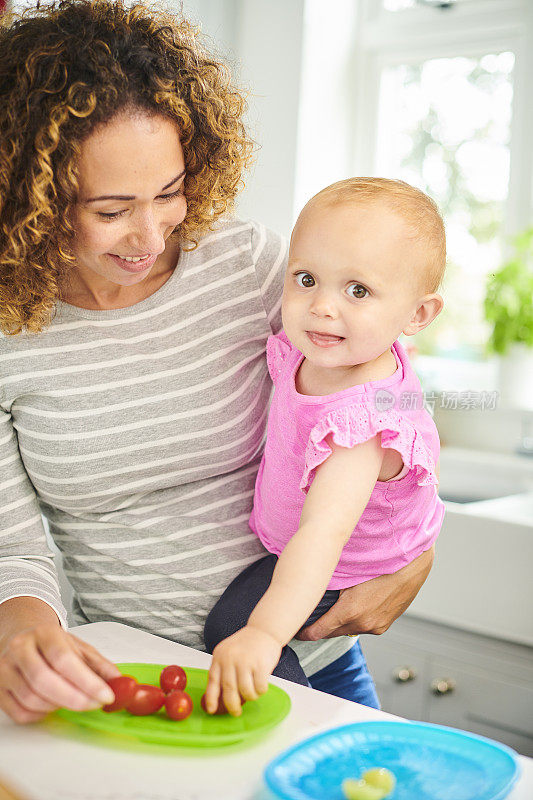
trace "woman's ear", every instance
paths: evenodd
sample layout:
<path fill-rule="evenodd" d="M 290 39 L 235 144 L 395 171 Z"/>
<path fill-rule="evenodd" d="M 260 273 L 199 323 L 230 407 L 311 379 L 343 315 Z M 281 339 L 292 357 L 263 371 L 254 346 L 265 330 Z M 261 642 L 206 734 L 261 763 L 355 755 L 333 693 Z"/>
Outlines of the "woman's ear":
<path fill-rule="evenodd" d="M 423 296 L 418 302 L 416 310 L 409 322 L 402 332 L 408 336 L 413 335 L 419 332 L 429 325 L 438 315 L 442 310 L 444 303 L 442 296 L 434 293 Z"/>

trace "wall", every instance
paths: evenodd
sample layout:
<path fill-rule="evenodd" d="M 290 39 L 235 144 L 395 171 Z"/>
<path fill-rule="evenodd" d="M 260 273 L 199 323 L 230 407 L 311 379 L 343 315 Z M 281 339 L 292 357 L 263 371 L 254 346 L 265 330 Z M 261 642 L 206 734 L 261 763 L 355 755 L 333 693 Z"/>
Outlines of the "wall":
<path fill-rule="evenodd" d="M 239 200 L 238 211 L 243 217 L 257 219 L 278 232 L 289 235 L 293 221 L 294 189 L 296 169 L 297 127 L 302 59 L 302 40 L 305 0 L 268 0 L 185 0 L 182 7 L 188 17 L 201 24 L 202 31 L 213 40 L 219 53 L 228 59 L 240 82 L 250 89 L 248 118 L 251 134 L 260 147 L 254 168 L 246 180 L 246 187 Z"/>

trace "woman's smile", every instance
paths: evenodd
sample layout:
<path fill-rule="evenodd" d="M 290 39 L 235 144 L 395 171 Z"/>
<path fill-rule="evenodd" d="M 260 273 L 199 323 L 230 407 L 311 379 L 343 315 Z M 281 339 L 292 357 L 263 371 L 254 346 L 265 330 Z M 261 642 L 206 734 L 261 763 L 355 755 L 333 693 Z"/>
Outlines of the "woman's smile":
<path fill-rule="evenodd" d="M 118 255 L 109 253 L 110 258 L 122 269 L 130 273 L 139 273 L 152 268 L 159 254 L 151 254 L 143 257 L 139 260 L 136 259 L 140 257 L 122 257 Z M 136 260 L 130 260 L 128 259 L 135 259 Z"/>

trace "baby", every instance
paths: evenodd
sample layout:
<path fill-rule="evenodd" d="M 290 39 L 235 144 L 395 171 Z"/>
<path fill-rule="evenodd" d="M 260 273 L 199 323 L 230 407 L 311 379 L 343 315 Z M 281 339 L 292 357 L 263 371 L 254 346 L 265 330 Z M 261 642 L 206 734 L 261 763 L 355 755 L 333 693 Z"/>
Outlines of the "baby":
<path fill-rule="evenodd" d="M 315 621 L 335 603 L 342 589 L 400 569 L 433 545 L 441 527 L 445 507 L 437 494 L 438 433 L 431 417 L 423 406 L 421 388 L 398 336 L 411 336 L 428 326 L 442 310 L 443 300 L 437 291 L 444 273 L 446 254 L 444 227 L 436 205 L 424 193 L 400 181 L 375 178 L 354 178 L 333 184 L 317 194 L 304 206 L 292 234 L 282 302 L 283 331 L 266 342 L 268 367 L 275 386 L 269 417 L 265 451 L 257 477 L 250 526 L 271 554 L 254 563 L 235 579 L 209 614 L 204 633 L 207 651 L 214 653 L 206 694 L 207 711 L 214 712 L 221 694 L 230 713 L 240 715 L 240 698 L 253 699 L 267 690 L 270 673 L 309 685 L 295 653 L 287 644 L 299 630 Z"/>

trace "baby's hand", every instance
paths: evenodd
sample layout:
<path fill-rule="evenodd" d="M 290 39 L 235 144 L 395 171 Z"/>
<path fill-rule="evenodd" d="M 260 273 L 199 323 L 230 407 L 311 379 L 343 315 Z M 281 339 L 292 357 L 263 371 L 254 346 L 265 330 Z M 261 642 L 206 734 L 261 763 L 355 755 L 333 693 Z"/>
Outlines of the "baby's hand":
<path fill-rule="evenodd" d="M 254 700 L 268 690 L 268 678 L 279 661 L 282 647 L 281 643 L 265 632 L 252 626 L 248 625 L 217 645 L 214 650 L 205 696 L 206 708 L 210 714 L 216 711 L 220 694 L 229 713 L 234 716 L 239 716 L 242 712 L 240 695 L 246 700 Z"/>

